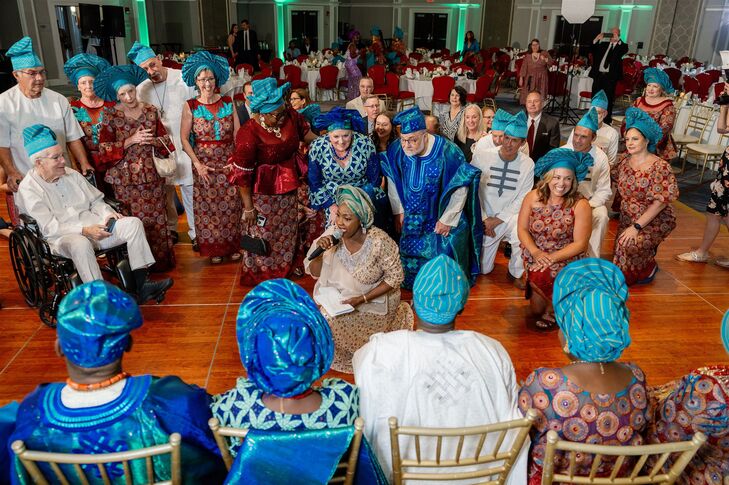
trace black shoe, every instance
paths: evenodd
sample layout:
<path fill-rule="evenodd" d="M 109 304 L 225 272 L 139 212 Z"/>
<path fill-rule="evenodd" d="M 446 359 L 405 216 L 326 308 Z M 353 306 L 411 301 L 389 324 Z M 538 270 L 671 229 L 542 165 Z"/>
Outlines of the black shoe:
<path fill-rule="evenodd" d="M 142 304 L 155 299 L 157 303 L 161 303 L 164 299 L 166 295 L 166 291 L 173 286 L 174 281 L 171 277 L 156 281 L 148 280 L 143 284 L 141 289 L 137 293 L 138 303 Z"/>
<path fill-rule="evenodd" d="M 200 248 L 198 242 L 197 243 L 197 238 L 193 238 L 192 241 L 192 250 L 195 252 L 200 252 Z"/>
<path fill-rule="evenodd" d="M 173 245 L 177 244 L 179 241 L 179 235 L 177 231 L 169 231 L 172 241 Z"/>
<path fill-rule="evenodd" d="M 511 244 L 506 244 L 503 251 L 504 256 L 506 259 L 510 259 L 512 254 L 512 249 Z"/>

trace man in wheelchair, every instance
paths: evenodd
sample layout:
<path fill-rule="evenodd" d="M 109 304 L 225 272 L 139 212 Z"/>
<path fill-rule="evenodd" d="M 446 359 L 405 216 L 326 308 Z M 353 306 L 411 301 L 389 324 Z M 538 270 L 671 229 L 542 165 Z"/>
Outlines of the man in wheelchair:
<path fill-rule="evenodd" d="M 23 132 L 25 148 L 34 165 L 21 182 L 15 198 L 20 212 L 33 217 L 53 253 L 71 259 L 82 283 L 103 279 L 94 250 L 109 249 L 126 243 L 130 268 L 133 275 L 139 304 L 154 299 L 161 301 L 165 293 L 174 283 L 170 277 L 157 281 L 149 280 L 147 268 L 155 262 L 146 238 L 141 220 L 135 217 L 124 217 L 103 201 L 104 195 L 94 187 L 79 173 L 66 167 L 63 151 L 57 142 L 55 133 L 48 126 L 37 124 L 25 128 Z"/>

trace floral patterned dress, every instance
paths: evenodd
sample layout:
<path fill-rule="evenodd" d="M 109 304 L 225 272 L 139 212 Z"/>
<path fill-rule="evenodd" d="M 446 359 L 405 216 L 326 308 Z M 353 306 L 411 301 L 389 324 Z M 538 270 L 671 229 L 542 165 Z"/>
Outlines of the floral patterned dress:
<path fill-rule="evenodd" d="M 315 430 L 351 426 L 359 415 L 359 389 L 346 381 L 336 378 L 323 379 L 321 387 L 311 387 L 321 395 L 322 400 L 320 408 L 309 414 L 289 414 L 277 412 L 266 407 L 262 400 L 264 393 L 251 381 L 240 376 L 236 383 L 236 387 L 222 394 L 213 396 L 211 407 L 213 416 L 217 418 L 222 426 L 274 431 L 294 431 L 310 429 Z M 240 445 L 240 441 L 234 438 L 230 443 L 230 451 L 235 456 Z"/>
<path fill-rule="evenodd" d="M 596 444 L 629 446 L 643 444 L 642 432 L 646 426 L 648 410 L 644 373 L 635 364 L 628 364 L 633 374 L 631 382 L 617 394 L 601 394 L 588 392 L 570 380 L 560 368 L 541 368 L 534 371 L 528 376 L 519 393 L 519 407 L 524 414 L 530 408 L 536 409 L 538 417 L 531 434 L 532 442 L 530 453 L 529 485 L 540 485 L 543 467 L 547 432 L 554 429 L 563 440 Z M 588 474 L 592 465 L 593 454 L 578 454 L 576 465 L 576 474 Z M 568 469 L 569 458 L 559 451 L 555 457 L 555 473 L 561 473 Z M 614 461 L 605 459 L 598 471 L 598 477 L 612 471 Z M 633 462 L 627 459 L 622 470 L 629 470 Z"/>
<path fill-rule="evenodd" d="M 669 162 L 677 156 L 677 150 L 671 135 L 674 126 L 676 114 L 675 108 L 672 100 L 668 99 L 658 104 L 652 104 L 647 101 L 645 97 L 640 97 L 635 101 L 633 105 L 649 114 L 660 126 L 663 132 L 663 138 L 656 144 L 656 155 L 660 158 Z"/>
<path fill-rule="evenodd" d="M 520 104 L 525 106 L 527 94 L 532 90 L 539 90 L 546 98 L 548 91 L 548 81 L 549 67 L 553 62 L 547 51 L 541 51 L 535 61 L 530 52 L 524 56 L 518 76 L 523 79 L 523 85 L 520 90 Z"/>
<path fill-rule="evenodd" d="M 678 380 L 648 391 L 651 398 L 652 418 L 648 427 L 646 439 L 647 443 L 664 443 L 690 440 L 695 433 L 699 431 L 705 434 L 708 439 L 691 461 L 676 483 L 683 485 L 723 485 L 729 477 L 729 387 L 729 366 L 718 366 L 698 369 Z M 663 467 L 666 472 L 673 463 L 672 456 Z"/>
<path fill-rule="evenodd" d="M 718 215 L 723 218 L 729 215 L 729 147 L 722 156 L 715 180 L 710 184 L 711 196 L 707 206 L 707 212 Z"/>
<path fill-rule="evenodd" d="M 141 219 L 145 230 L 146 237 L 156 262 L 151 269 L 155 271 L 168 271 L 175 266 L 173 242 L 167 228 L 166 199 L 164 188 L 164 180 L 157 172 L 153 158 L 153 152 L 162 157 L 169 155 L 164 145 L 174 151 L 174 146 L 162 123 L 155 106 L 144 104 L 139 120 L 128 118 L 123 111 L 113 108 L 107 110 L 99 132 L 99 146 L 101 169 L 106 171 L 105 181 L 113 187 L 115 198 L 127 206 L 132 215 Z M 150 129 L 155 138 L 153 143 L 148 145 L 135 144 L 124 149 L 124 141 L 135 133 L 139 128 Z"/>
<path fill-rule="evenodd" d="M 630 165 L 630 155 L 623 157 L 616 166 L 617 177 L 617 189 L 621 198 L 619 227 L 617 232 L 618 236 L 626 229 L 632 226 L 655 200 L 668 204 L 656 217 L 639 232 L 635 244 L 624 245 L 616 237 L 613 262 L 623 271 L 628 286 L 650 277 L 656 266 L 655 256 L 661 242 L 666 239 L 676 226 L 676 220 L 671 203 L 677 199 L 679 194 L 676 180 L 670 166 L 666 161 L 658 159 L 645 171 L 636 171 Z"/>
<path fill-rule="evenodd" d="M 110 101 L 104 101 L 102 106 L 95 108 L 90 107 L 86 105 L 79 99 L 69 99 L 71 108 L 85 135 L 82 140 L 89 160 L 96 172 L 96 178 L 97 188 L 108 195 L 113 195 L 113 189 L 104 182 L 105 171 L 100 170 L 99 151 L 98 145 L 99 141 L 99 131 L 101 127 L 104 116 L 105 109 L 114 107 L 117 103 Z"/>
<path fill-rule="evenodd" d="M 546 205 L 542 207 L 533 207 L 529 217 L 529 232 L 538 248 L 548 254 L 562 249 L 574 241 L 575 207 L 581 196 L 571 208 L 565 208 L 561 205 Z M 527 248 L 521 243 L 524 262 L 527 273 L 527 284 L 531 291 L 535 291 L 547 301 L 551 301 L 554 283 L 557 275 L 565 266 L 571 262 L 585 257 L 586 253 L 578 255 L 566 260 L 553 263 L 549 268 L 539 271 L 528 269 L 536 262 Z"/>
<path fill-rule="evenodd" d="M 200 178 L 196 170 L 193 171 L 193 202 L 195 225 L 195 231 L 202 256 L 227 256 L 237 252 L 240 246 L 240 223 L 242 212 L 241 200 L 236 186 L 230 183 L 222 169 L 229 163 L 228 158 L 232 155 L 234 146 L 233 129 L 234 131 L 233 103 L 230 97 L 221 97 L 217 102 L 205 105 L 196 99 L 187 100 L 193 118 L 191 141 L 196 156 L 200 162 L 215 171 L 209 175 L 211 182 L 207 184 Z"/>

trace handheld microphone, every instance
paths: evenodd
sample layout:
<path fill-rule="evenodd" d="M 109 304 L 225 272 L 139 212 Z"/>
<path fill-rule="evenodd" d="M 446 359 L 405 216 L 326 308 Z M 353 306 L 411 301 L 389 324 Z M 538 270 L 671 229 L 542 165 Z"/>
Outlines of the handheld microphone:
<path fill-rule="evenodd" d="M 333 232 L 332 237 L 333 241 L 333 245 L 332 247 L 337 245 L 340 241 L 343 234 L 343 231 L 337 228 Z M 320 256 L 320 255 L 326 250 L 318 246 L 311 254 L 308 258 L 309 262 L 313 260 Z"/>

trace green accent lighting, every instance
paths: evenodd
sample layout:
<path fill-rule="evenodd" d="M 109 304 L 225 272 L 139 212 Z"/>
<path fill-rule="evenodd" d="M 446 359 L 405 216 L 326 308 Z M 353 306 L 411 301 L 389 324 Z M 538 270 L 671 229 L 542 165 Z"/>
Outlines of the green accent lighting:
<path fill-rule="evenodd" d="M 149 46 L 149 35 L 147 19 L 146 8 L 146 4 L 145 0 L 136 0 L 137 4 L 137 19 L 139 35 L 139 41 L 143 44 Z"/>

